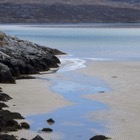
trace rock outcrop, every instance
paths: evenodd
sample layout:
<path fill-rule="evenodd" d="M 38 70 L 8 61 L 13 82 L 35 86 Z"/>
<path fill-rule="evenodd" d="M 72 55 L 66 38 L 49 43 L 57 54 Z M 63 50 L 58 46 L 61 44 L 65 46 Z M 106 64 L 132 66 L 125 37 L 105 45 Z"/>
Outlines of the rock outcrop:
<path fill-rule="evenodd" d="M 58 58 L 54 55 L 64 54 L 62 52 L 56 49 L 52 49 L 47 47 L 41 46 L 37 44 L 27 41 L 18 39 L 17 37 L 13 37 L 5 34 L 5 33 L 0 32 L 0 82 L 5 83 L 15 83 L 15 81 L 14 77 L 18 77 L 25 74 L 35 74 L 40 72 L 41 71 L 45 71 L 50 69 L 51 68 L 58 67 L 58 65 L 60 62 Z"/>

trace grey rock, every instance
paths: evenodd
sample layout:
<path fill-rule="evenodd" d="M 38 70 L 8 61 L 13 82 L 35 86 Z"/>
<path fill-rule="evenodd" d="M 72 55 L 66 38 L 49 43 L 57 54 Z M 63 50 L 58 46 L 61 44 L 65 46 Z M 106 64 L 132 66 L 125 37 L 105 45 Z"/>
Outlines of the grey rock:
<path fill-rule="evenodd" d="M 36 137 L 31 140 L 43 140 L 45 139 L 41 138 L 38 134 Z"/>
<path fill-rule="evenodd" d="M 47 120 L 47 123 L 51 125 L 55 123 L 55 121 L 51 118 Z"/>
<path fill-rule="evenodd" d="M 12 75 L 9 68 L 7 68 L 9 67 L 1 63 L 0 64 L 0 82 L 3 83 L 15 83 L 15 80 Z"/>
<path fill-rule="evenodd" d="M 88 140 L 103 140 L 112 139 L 103 135 L 97 135 L 93 137 Z"/>
<path fill-rule="evenodd" d="M 10 96 L 2 92 L 0 92 L 0 101 L 6 102 L 7 101 L 12 99 Z"/>
<path fill-rule="evenodd" d="M 1 111 L 3 107 L 4 108 L 8 107 L 5 103 L 1 102 L 0 103 L 0 109 Z"/>
<path fill-rule="evenodd" d="M 54 55 L 63 54 L 65 54 L 60 51 L 56 49 L 52 49 L 47 47 L 41 46 L 37 44 L 25 40 L 21 40 L 15 37 L 9 36 L 4 33 L 0 32 L 0 82 L 7 83 L 15 83 L 15 81 L 14 77 L 20 77 L 21 75 L 30 74 L 35 74 L 40 72 L 41 71 L 45 71 L 51 69 L 49 68 L 53 68 L 58 67 L 58 65 L 60 62 L 58 58 Z"/>
<path fill-rule="evenodd" d="M 52 132 L 53 130 L 49 128 L 43 128 L 42 131 L 45 132 Z"/>
<path fill-rule="evenodd" d="M 28 139 L 22 138 L 19 140 L 26 140 Z"/>
<path fill-rule="evenodd" d="M 4 134 L 0 134 L 0 140 L 17 140 L 17 138 L 13 135 Z"/>
<path fill-rule="evenodd" d="M 29 129 L 30 127 L 30 125 L 28 123 L 24 122 L 20 123 L 20 124 L 23 129 Z"/>

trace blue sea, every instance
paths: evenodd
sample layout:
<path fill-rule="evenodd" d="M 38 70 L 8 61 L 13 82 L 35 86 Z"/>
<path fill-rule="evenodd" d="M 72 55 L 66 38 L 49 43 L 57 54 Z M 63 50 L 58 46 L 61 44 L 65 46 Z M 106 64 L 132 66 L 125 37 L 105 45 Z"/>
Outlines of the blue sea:
<path fill-rule="evenodd" d="M 111 59 L 140 60 L 140 28 L 106 28 L 90 28 L 85 26 L 85 27 L 77 27 L 58 26 L 32 25 L 0 25 L 0 30 L 23 39 L 29 40 L 39 44 L 54 48 L 60 49 L 60 50 L 65 52 L 70 56 L 77 57 L 82 59 L 89 58 L 100 60 L 101 59 Z"/>
<path fill-rule="evenodd" d="M 67 100 L 74 103 L 74 105 L 62 108 L 53 112 L 49 113 L 40 114 L 31 116 L 26 116 L 26 119 L 30 120 L 36 123 L 31 123 L 31 130 L 38 132 L 41 128 L 46 127 L 53 129 L 53 133 L 62 133 L 62 140 L 87 140 L 98 133 L 99 134 L 106 134 L 106 122 L 94 121 L 89 120 L 86 116 L 90 113 L 95 111 L 102 110 L 107 110 L 111 108 L 108 105 L 103 103 L 82 98 L 83 95 L 92 93 L 97 94 L 100 92 L 106 92 L 112 90 L 106 82 L 96 78 L 76 72 L 75 70 L 86 67 L 87 62 L 92 61 L 140 61 L 140 28 L 129 28 L 127 27 L 123 28 L 103 27 L 100 25 L 99 27 L 79 26 L 66 26 L 62 25 L 57 26 L 49 25 L 0 25 L 0 30 L 18 38 L 28 40 L 48 47 L 55 48 L 67 53 L 67 55 L 60 57 L 61 63 L 66 64 L 55 73 L 48 74 L 44 75 L 43 80 L 51 82 L 50 89 L 54 92 L 56 92 L 60 94 Z M 48 118 L 53 118 L 56 123 L 51 126 L 45 122 Z M 52 74 L 56 74 L 55 78 L 52 78 Z M 50 139 L 58 140 L 56 138 L 50 137 Z M 60 75 L 63 75 L 63 79 L 62 79 Z"/>

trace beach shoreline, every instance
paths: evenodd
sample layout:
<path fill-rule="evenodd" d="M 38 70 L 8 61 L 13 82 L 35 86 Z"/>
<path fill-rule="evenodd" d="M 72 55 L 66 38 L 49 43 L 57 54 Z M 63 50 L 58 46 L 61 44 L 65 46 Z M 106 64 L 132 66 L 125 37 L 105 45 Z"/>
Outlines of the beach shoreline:
<path fill-rule="evenodd" d="M 17 120 L 19 123 L 25 121 L 23 122 L 28 122 L 26 123 L 30 124 L 33 122 L 30 120 L 26 119 L 29 116 L 41 114 L 49 114 L 49 113 L 61 108 L 71 105 L 72 105 L 72 103 L 68 101 L 61 95 L 57 93 L 54 93 L 50 88 L 51 84 L 47 79 L 43 79 L 47 74 L 42 74 L 38 75 L 32 75 L 36 77 L 36 79 L 28 79 L 16 80 L 16 84 L 0 84 L 0 87 L 2 87 L 4 93 L 6 93 L 13 98 L 6 103 L 9 107 L 7 109 L 13 112 L 18 112 L 22 114 L 25 118 L 24 120 Z M 24 129 L 13 132 L 10 132 L 8 133 L 17 136 L 18 139 L 24 138 L 29 139 L 33 139 L 35 136 L 40 135 L 41 137 L 45 139 L 48 138 L 54 138 L 58 140 L 62 137 L 61 134 L 53 132 L 54 133 L 38 133 L 40 132 L 29 130 Z M 46 121 L 48 119 L 50 119 L 46 117 Z"/>
<path fill-rule="evenodd" d="M 69 105 L 71 105 L 71 103 L 65 100 L 62 95 L 52 92 L 50 88 L 51 85 L 49 81 L 42 79 L 41 79 L 42 76 L 46 74 L 43 74 L 39 75 L 35 75 L 38 77 L 37 79 L 32 79 L 16 80 L 16 84 L 0 84 L 0 85 L 3 89 L 3 91 L 13 98 L 13 99 L 7 102 L 7 105 L 9 105 L 9 110 L 16 112 L 20 112 L 25 116 L 33 115 L 38 114 L 42 114 L 46 112 L 51 112 L 59 108 Z"/>
<path fill-rule="evenodd" d="M 140 137 L 139 130 L 140 129 L 139 125 L 139 117 L 140 113 L 139 111 L 140 107 L 139 98 L 139 92 L 140 88 L 139 85 L 140 81 L 139 77 L 140 63 L 139 61 L 89 61 L 86 63 L 86 67 L 76 70 L 76 72 L 80 73 L 85 75 L 92 76 L 105 82 L 109 86 L 111 90 L 108 92 L 102 92 L 90 94 L 82 95 L 83 98 L 86 98 L 104 103 L 110 107 L 106 110 L 98 110 L 90 113 L 86 115 L 86 118 L 92 121 L 97 122 L 105 122 L 106 131 L 104 132 L 100 131 L 96 132 L 96 127 L 95 130 L 96 134 L 102 134 L 110 137 L 114 140 L 127 140 L 131 139 L 136 140 Z M 13 99 L 7 102 L 10 111 L 16 112 L 20 112 L 24 117 L 28 116 L 40 114 L 49 113 L 61 108 L 74 104 L 65 99 L 61 94 L 55 93 L 50 89 L 51 84 L 49 80 L 43 78 L 49 74 L 42 74 L 40 75 L 36 75 L 37 79 L 33 79 L 27 80 L 28 79 L 20 80 L 15 81 L 18 84 L 0 84 L 3 89 L 3 92 L 8 93 Z M 31 130 L 22 130 L 12 133 L 20 138 L 24 137 L 25 138 L 31 139 L 38 134 L 44 139 L 49 138 L 61 139 L 63 137 L 62 134 L 56 133 L 47 134 L 35 132 Z M 52 74 L 53 78 L 55 78 L 56 74 Z"/>
<path fill-rule="evenodd" d="M 104 29 L 102 28 L 109 29 L 128 29 L 126 28 L 131 29 L 138 29 L 140 28 L 140 24 L 138 23 L 74 23 L 68 24 L 64 23 L 66 24 L 61 23 L 63 24 L 49 23 L 51 24 L 47 23 L 49 24 L 46 23 L 42 24 L 38 23 L 30 24 L 29 23 L 25 24 L 20 23 L 16 24 L 18 23 L 14 24 L 15 23 L 11 24 L 8 24 L 8 23 L 6 24 L 0 24 L 0 27 L 7 28 L 8 26 L 9 30 L 11 27 L 11 29 L 15 27 L 21 27 L 26 29 L 27 28 L 45 28 L 43 29 L 48 28 L 53 28 L 55 29 L 60 28 L 64 29 L 62 28 L 76 28 L 74 29 L 79 28 L 87 28 Z"/>
<path fill-rule="evenodd" d="M 101 79 L 107 83 L 111 89 L 111 91 L 94 94 L 89 94 L 82 97 L 86 98 L 99 101 L 108 105 L 110 109 L 106 110 L 93 112 L 87 115 L 87 118 L 93 121 L 103 121 L 107 122 L 105 123 L 107 128 L 106 132 L 104 132 L 104 134 L 110 137 L 114 140 L 131 140 L 129 139 L 138 140 L 140 136 L 139 130 L 140 128 L 139 124 L 140 122 L 139 116 L 140 114 L 139 110 L 140 110 L 139 96 L 140 86 L 139 87 L 140 79 L 139 80 L 140 72 L 140 62 L 138 61 L 97 61 L 99 62 L 93 61 L 95 62 L 88 63 L 88 65 L 86 68 L 78 70 L 80 73 L 90 75 L 97 78 Z"/>

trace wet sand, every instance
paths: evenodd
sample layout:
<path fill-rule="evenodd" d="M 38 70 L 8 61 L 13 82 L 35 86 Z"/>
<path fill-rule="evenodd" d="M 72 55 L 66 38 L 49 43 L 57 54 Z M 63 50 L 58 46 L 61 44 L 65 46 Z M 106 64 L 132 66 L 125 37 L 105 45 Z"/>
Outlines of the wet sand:
<path fill-rule="evenodd" d="M 11 96 L 13 99 L 7 102 L 7 105 L 9 105 L 11 111 L 14 111 L 22 113 L 23 116 L 32 115 L 50 112 L 62 107 L 66 106 L 71 104 L 71 103 L 65 100 L 62 95 L 55 93 L 54 93 L 49 89 L 50 85 L 50 82 L 46 80 L 40 79 L 25 79 L 23 80 L 18 80 L 17 79 L 16 84 L 0 84 L 0 85 L 3 89 L 3 93 L 4 92 Z M 41 78 L 44 76 L 42 75 L 38 76 L 36 76 Z"/>
<path fill-rule="evenodd" d="M 140 121 L 139 117 L 140 115 L 140 104 L 139 100 L 140 92 L 140 85 L 139 87 L 140 79 L 140 62 L 134 62 L 104 61 L 106 62 L 100 61 L 96 62 L 88 63 L 86 67 L 77 71 L 84 74 L 91 75 L 96 78 L 103 80 L 110 86 L 111 90 L 110 92 L 105 92 L 95 94 L 83 95 L 82 94 L 83 98 L 86 98 L 99 101 L 108 105 L 110 109 L 101 111 L 95 111 L 87 115 L 87 118 L 95 122 L 105 122 L 106 130 L 105 132 L 101 132 L 96 130 L 96 128 L 91 131 L 97 134 L 103 134 L 110 137 L 114 140 L 138 140 L 140 136 L 139 129 L 140 131 L 140 125 L 139 127 Z M 10 95 L 10 96 L 14 98 L 7 103 L 10 107 L 9 110 L 19 112 L 24 116 L 44 113 L 49 113 L 54 111 L 65 106 L 73 104 L 67 101 L 66 101 L 62 95 L 53 92 L 49 89 L 50 85 L 49 81 L 41 79 L 45 76 L 40 74 L 40 79 L 21 80 L 17 80 L 17 84 L 0 84 L 0 87 L 2 87 L 4 92 Z M 64 136 L 59 133 L 53 133 L 49 134 L 39 133 L 31 131 L 22 130 L 15 133 L 14 134 L 18 136 L 30 139 L 34 137 L 38 134 L 46 140 L 51 138 L 59 140 Z"/>
<path fill-rule="evenodd" d="M 29 115 L 40 114 L 46 112 L 50 112 L 62 107 L 67 106 L 65 105 L 70 105 L 70 102 L 66 101 L 60 94 L 54 93 L 49 89 L 50 83 L 42 80 L 36 79 L 32 79 L 28 80 L 18 80 L 17 79 L 16 84 L 0 84 L 0 85 L 3 89 L 3 93 L 4 92 L 11 96 L 13 99 L 7 102 L 7 105 L 9 105 L 11 111 L 14 111 L 22 113 L 24 116 Z"/>
<path fill-rule="evenodd" d="M 10 107 L 7 109 L 13 112 L 17 112 L 21 113 L 24 117 L 28 116 L 33 115 L 44 113 L 49 113 L 54 111 L 58 109 L 72 104 L 64 99 L 62 95 L 55 93 L 54 93 L 49 89 L 50 85 L 50 82 L 46 80 L 40 79 L 29 79 L 25 80 L 18 80 L 17 79 L 16 84 L 0 84 L 0 87 L 2 87 L 4 92 L 6 93 L 14 99 L 10 100 L 7 102 L 5 103 Z M 58 140 L 61 138 L 61 134 L 55 133 L 49 133 L 51 134 L 45 133 L 47 134 L 43 133 L 34 132 L 30 130 L 20 130 L 22 131 L 13 132 L 10 133 L 18 136 L 18 139 L 23 138 L 31 139 L 35 137 L 37 135 L 39 135 L 46 140 L 47 139 L 53 138 Z M 45 77 L 44 76 L 44 75 L 35 75 L 39 78 Z M 20 120 L 20 122 L 25 122 L 28 120 Z M 47 117 L 46 120 L 48 119 Z"/>
<path fill-rule="evenodd" d="M 80 70 L 80 72 L 85 74 L 94 76 L 95 77 L 103 80 L 107 83 L 108 83 L 111 89 L 111 91 L 109 92 L 93 94 L 87 95 L 83 97 L 88 98 L 93 100 L 97 100 L 107 104 L 110 108 L 109 110 L 92 112 L 93 113 L 88 114 L 87 118 L 93 121 L 105 121 L 106 127 L 107 127 L 106 132 L 103 133 L 106 135 L 112 137 L 113 140 L 138 140 L 140 137 L 140 132 L 139 134 L 140 126 L 140 118 L 139 120 L 140 112 L 140 100 L 139 102 L 140 94 L 140 62 L 131 62 L 107 61 L 105 62 L 99 61 L 97 62 L 89 63 L 87 67 L 83 69 Z M 99 133 L 101 132 L 97 132 L 97 134 Z"/>

